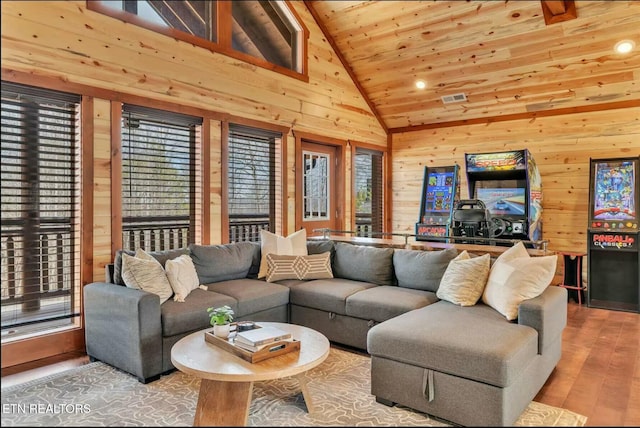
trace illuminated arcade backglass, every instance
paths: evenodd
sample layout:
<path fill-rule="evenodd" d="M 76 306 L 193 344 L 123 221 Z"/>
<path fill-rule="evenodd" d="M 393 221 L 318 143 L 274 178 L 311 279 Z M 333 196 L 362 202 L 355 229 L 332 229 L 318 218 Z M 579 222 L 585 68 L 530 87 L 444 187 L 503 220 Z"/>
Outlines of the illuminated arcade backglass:
<path fill-rule="evenodd" d="M 455 205 L 459 198 L 459 179 L 458 181 L 459 168 L 457 164 L 452 166 L 432 167 L 425 167 L 420 213 L 419 219 L 415 226 L 416 240 L 436 240 L 449 236 L 452 212 Z"/>
<path fill-rule="evenodd" d="M 588 240 L 588 275 L 587 298 L 588 306 L 634 312 L 639 312 L 640 277 L 639 272 L 640 258 L 638 209 L 639 211 L 640 172 L 639 174 L 640 157 L 633 158 L 591 159 L 590 170 L 590 192 Z"/>
<path fill-rule="evenodd" d="M 469 190 L 469 197 L 483 201 L 491 217 L 491 236 L 496 238 L 517 239 L 536 241 L 542 240 L 542 189 L 540 175 L 536 164 L 531 154 L 527 149 L 502 152 L 466 154 L 466 168 Z"/>

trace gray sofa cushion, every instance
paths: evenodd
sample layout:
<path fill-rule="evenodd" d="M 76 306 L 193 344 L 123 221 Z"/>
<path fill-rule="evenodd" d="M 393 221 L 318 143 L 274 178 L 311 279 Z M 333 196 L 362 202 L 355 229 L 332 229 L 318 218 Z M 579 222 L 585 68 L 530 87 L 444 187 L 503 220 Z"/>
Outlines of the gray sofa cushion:
<path fill-rule="evenodd" d="M 393 249 L 372 247 L 336 242 L 333 269 L 334 277 L 348 279 L 381 285 L 392 285 L 393 279 Z"/>
<path fill-rule="evenodd" d="M 240 242 L 231 244 L 217 245 L 199 245 L 191 244 L 189 248 L 191 252 L 191 256 L 200 280 L 200 284 L 207 284 L 221 281 L 246 278 L 248 275 L 254 260 L 256 248 L 254 243 L 248 242 Z"/>
<path fill-rule="evenodd" d="M 272 283 L 268 283 L 262 280 L 250 279 L 238 279 L 213 283 L 207 285 L 209 291 L 214 291 L 232 297 L 238 302 L 234 317 L 241 317 L 280 306 L 289 304 L 289 288 L 283 285 Z"/>
<path fill-rule="evenodd" d="M 190 253 L 188 248 L 170 250 L 147 252 L 160 262 L 163 267 L 164 267 L 167 260 L 174 259 L 182 255 Z M 121 285 L 125 285 L 125 284 L 122 278 L 122 254 L 125 253 L 131 256 L 135 256 L 135 251 L 125 250 L 118 250 L 115 255 L 114 266 L 114 272 L 113 279 L 115 284 Z"/>
<path fill-rule="evenodd" d="M 304 306 L 320 310 L 336 313 L 342 315 L 346 315 L 345 307 L 347 298 L 354 293 L 370 288 L 377 287 L 373 284 L 339 278 L 306 281 L 296 284 L 287 285 L 290 289 L 290 303 L 294 305 Z"/>
<path fill-rule="evenodd" d="M 426 307 L 414 310 L 372 327 L 367 335 L 367 349 L 369 354 L 501 387 L 506 387 L 514 383 L 538 355 L 538 335 L 535 329 L 507 321 L 502 315 L 487 305 L 479 304 L 469 307 L 463 307 L 444 301 L 440 301 Z"/>
<path fill-rule="evenodd" d="M 423 307 L 435 302 L 439 300 L 433 292 L 406 288 L 402 288 L 395 286 L 378 286 L 354 293 L 346 299 L 346 314 L 354 317 L 373 320 L 377 322 L 382 322 L 411 310 Z"/>
<path fill-rule="evenodd" d="M 458 253 L 455 247 L 440 251 L 433 251 L 413 250 L 395 249 L 393 256 L 393 264 L 398 286 L 403 287 L 434 292 L 437 291 L 442 277 L 450 261 L 456 257 Z"/>
<path fill-rule="evenodd" d="M 323 240 L 315 241 L 311 240 L 307 242 L 307 248 L 308 254 L 320 254 L 329 251 L 333 257 L 335 250 L 335 246 L 333 241 L 329 240 Z"/>
<path fill-rule="evenodd" d="M 209 327 L 209 317 L 206 310 L 209 307 L 217 307 L 228 305 L 235 311 L 237 308 L 237 302 L 234 298 L 215 292 L 199 289 L 195 289 L 186 297 L 184 302 L 176 302 L 171 299 L 161 305 L 162 333 L 163 337 L 171 336 Z"/>

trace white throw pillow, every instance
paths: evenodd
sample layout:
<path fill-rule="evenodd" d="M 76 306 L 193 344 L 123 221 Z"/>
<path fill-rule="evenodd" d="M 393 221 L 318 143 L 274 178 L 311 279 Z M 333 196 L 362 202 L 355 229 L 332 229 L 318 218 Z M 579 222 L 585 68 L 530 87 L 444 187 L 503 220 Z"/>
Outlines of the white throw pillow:
<path fill-rule="evenodd" d="M 301 229 L 286 237 L 280 236 L 265 230 L 260 230 L 261 246 L 261 261 L 258 278 L 266 277 L 268 268 L 266 258 L 267 254 L 286 255 L 308 255 L 306 229 Z"/>
<path fill-rule="evenodd" d="M 482 295 L 487 279 L 490 267 L 490 256 L 488 253 L 478 257 L 471 258 L 466 249 L 450 262 L 442 278 L 439 286 L 435 295 L 439 298 L 461 306 L 471 306 L 475 305 Z"/>
<path fill-rule="evenodd" d="M 173 291 L 162 266 L 156 259 L 150 256 L 153 260 L 147 259 L 141 252 L 141 257 L 136 257 L 123 253 L 122 256 L 122 277 L 127 287 L 133 288 L 156 294 L 160 297 L 160 305 L 168 300 L 173 293 Z"/>
<path fill-rule="evenodd" d="M 530 257 L 523 243 L 519 242 L 499 256 L 493 264 L 482 298 L 483 302 L 498 311 L 509 320 L 515 320 L 518 316 L 518 308 L 523 301 L 539 296 L 551 282 L 555 274 L 557 261 L 557 256 Z"/>
<path fill-rule="evenodd" d="M 167 260 L 165 264 L 165 271 L 170 284 L 174 292 L 174 301 L 183 302 L 186 297 L 190 294 L 192 290 L 199 288 L 199 280 L 195 266 L 190 256 L 185 254 L 171 260 Z"/>

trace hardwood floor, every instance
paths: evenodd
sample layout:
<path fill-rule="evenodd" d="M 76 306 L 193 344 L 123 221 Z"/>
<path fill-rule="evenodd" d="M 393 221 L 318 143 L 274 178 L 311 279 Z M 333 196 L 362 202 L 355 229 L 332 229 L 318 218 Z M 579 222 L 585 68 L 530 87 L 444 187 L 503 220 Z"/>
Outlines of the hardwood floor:
<path fill-rule="evenodd" d="M 563 334 L 563 350 L 561 360 L 545 385 L 537 395 L 535 401 L 570 410 L 588 417 L 587 426 L 640 426 L 640 314 L 591 308 L 570 301 L 568 308 L 568 323 Z M 75 353 L 2 369 L 2 387 L 18 384 L 88 363 L 88 357 L 80 353 Z"/>

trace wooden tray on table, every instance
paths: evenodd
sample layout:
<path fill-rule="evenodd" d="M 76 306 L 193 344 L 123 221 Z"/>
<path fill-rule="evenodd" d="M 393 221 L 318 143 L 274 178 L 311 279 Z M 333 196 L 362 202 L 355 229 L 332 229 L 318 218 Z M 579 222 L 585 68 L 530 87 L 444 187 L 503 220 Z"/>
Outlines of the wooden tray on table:
<path fill-rule="evenodd" d="M 257 351 L 253 352 L 235 345 L 234 341 L 236 332 L 234 329 L 227 339 L 218 337 L 213 334 L 213 329 L 209 329 L 204 332 L 205 340 L 209 343 L 219 347 L 242 358 L 251 363 L 255 363 L 300 349 L 300 341 L 295 339 L 277 341 L 267 345 L 263 348 Z"/>

